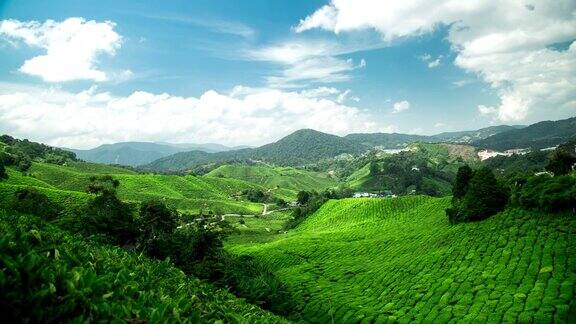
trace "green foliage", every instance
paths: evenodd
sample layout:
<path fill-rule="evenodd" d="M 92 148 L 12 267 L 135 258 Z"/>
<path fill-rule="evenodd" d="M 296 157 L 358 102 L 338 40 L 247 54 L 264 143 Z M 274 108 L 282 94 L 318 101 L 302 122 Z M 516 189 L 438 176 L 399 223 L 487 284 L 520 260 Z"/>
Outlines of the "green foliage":
<path fill-rule="evenodd" d="M 469 183 L 473 176 L 473 170 L 467 165 L 460 167 L 457 172 L 456 179 L 452 192 L 455 199 L 459 199 L 463 197 L 467 193 Z"/>
<path fill-rule="evenodd" d="M 0 311 L 5 322 L 40 322 L 44 323 L 59 322 L 175 322 L 192 323 L 215 322 L 283 322 L 282 319 L 244 302 L 225 292 L 187 276 L 168 262 L 153 261 L 140 254 L 129 253 L 120 249 L 87 241 L 81 237 L 68 234 L 52 226 L 46 225 L 29 216 L 10 216 L 0 211 L 0 229 L 3 234 L 0 238 L 0 301 Z"/>
<path fill-rule="evenodd" d="M 159 236 L 166 234 L 171 234 L 176 228 L 178 224 L 178 215 L 176 211 L 166 206 L 163 202 L 156 200 L 144 201 L 140 206 L 139 219 L 141 240 L 148 241 L 146 240 L 151 240 Z"/>
<path fill-rule="evenodd" d="M 8 158 L 22 171 L 27 171 L 30 166 L 32 160 L 37 160 L 44 161 L 48 163 L 63 164 L 69 161 L 75 161 L 76 159 L 75 154 L 61 149 L 48 146 L 43 144 L 32 142 L 26 139 L 22 140 L 16 139 L 6 135 L 2 135 L 0 138 L 0 142 L 6 144 L 8 147 L 3 150 L 12 157 Z"/>
<path fill-rule="evenodd" d="M 268 195 L 261 190 L 257 189 L 248 189 L 243 192 L 243 193 L 246 197 L 246 199 L 252 202 L 257 202 L 261 203 L 268 202 L 270 199 L 269 195 Z"/>
<path fill-rule="evenodd" d="M 109 176 L 93 176 L 89 185 L 86 191 L 99 195 L 89 202 L 82 219 L 87 226 L 82 230 L 87 233 L 94 234 L 102 233 L 108 236 L 117 244 L 125 244 L 130 242 L 134 242 L 137 238 L 137 225 L 130 206 L 119 199 L 116 194 L 116 190 L 119 185 L 119 181 Z"/>
<path fill-rule="evenodd" d="M 8 174 L 7 174 L 4 161 L 0 157 L 0 181 L 1 181 L 8 178 Z"/>
<path fill-rule="evenodd" d="M 471 169 L 461 168 L 459 171 L 459 176 L 455 187 L 456 191 L 452 201 L 452 207 L 447 209 L 446 213 L 450 222 L 455 223 L 471 221 L 477 221 L 485 219 L 504 209 L 508 200 L 507 193 L 501 184 L 499 184 L 491 170 L 485 167 L 471 173 Z"/>
<path fill-rule="evenodd" d="M 548 157 L 551 152 L 536 150 L 525 154 L 513 154 L 510 156 L 501 155 L 490 158 L 483 161 L 483 165 L 493 170 L 496 175 L 501 176 L 508 177 L 520 174 L 526 174 L 543 171 L 548 163 Z"/>
<path fill-rule="evenodd" d="M 15 199 L 13 207 L 16 211 L 27 214 L 37 215 L 46 220 L 53 220 L 61 213 L 62 208 L 53 202 L 44 194 L 32 187 L 18 189 L 15 194 Z"/>
<path fill-rule="evenodd" d="M 537 209 L 545 211 L 556 212 L 566 210 L 573 210 L 576 206 L 576 178 L 568 175 L 551 177 L 545 174 L 543 175 L 530 177 L 525 183 L 520 183 L 516 189 L 514 202 L 523 208 L 532 209 Z"/>
<path fill-rule="evenodd" d="M 226 247 L 232 254 L 251 256 L 266 266 L 289 287 L 295 302 L 302 305 L 302 319 L 307 322 L 329 323 L 440 322 L 571 322 L 570 311 L 574 306 L 574 286 L 576 282 L 575 255 L 576 243 L 575 239 L 576 219 L 569 214 L 552 214 L 516 209 L 507 210 L 484 221 L 451 225 L 446 221 L 444 210 L 450 203 L 450 199 L 419 196 L 411 196 L 391 199 L 356 199 L 330 200 L 292 231 L 272 235 L 264 244 L 237 240 Z M 259 219 L 249 219 L 255 223 L 265 221 L 264 217 Z"/>
<path fill-rule="evenodd" d="M 574 165 L 576 165 L 576 139 L 574 141 L 564 144 L 558 147 L 551 156 L 546 167 L 547 170 L 551 172 L 555 175 L 565 175 L 570 173 L 573 169 Z"/>
<path fill-rule="evenodd" d="M 304 191 L 299 191 L 297 195 L 297 202 L 299 205 L 303 205 L 307 203 L 312 195 L 310 192 Z"/>

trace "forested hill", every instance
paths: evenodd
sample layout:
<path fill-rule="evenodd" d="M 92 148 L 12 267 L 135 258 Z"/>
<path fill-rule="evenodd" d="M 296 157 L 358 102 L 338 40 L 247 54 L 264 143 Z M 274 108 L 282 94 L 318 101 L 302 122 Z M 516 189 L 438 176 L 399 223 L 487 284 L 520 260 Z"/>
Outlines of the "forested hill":
<path fill-rule="evenodd" d="M 476 130 L 464 131 L 446 132 L 430 136 L 410 134 L 388 133 L 364 133 L 350 134 L 344 137 L 346 138 L 371 147 L 380 146 L 389 149 L 403 148 L 412 143 L 417 142 L 436 143 L 441 142 L 464 143 L 471 143 L 476 140 L 480 140 L 499 133 L 520 128 L 524 126 L 518 126 L 501 125 L 497 126 L 492 126 Z"/>
<path fill-rule="evenodd" d="M 491 136 L 485 139 L 477 141 L 473 143 L 476 147 L 498 150 L 503 150 L 519 148 L 527 148 L 540 149 L 555 146 L 569 141 L 576 138 L 576 117 L 555 121 L 545 121 L 533 124 L 524 128 L 511 130 Z"/>
<path fill-rule="evenodd" d="M 226 151 L 234 149 L 220 144 L 180 144 L 164 143 L 142 142 L 121 142 L 112 144 L 105 144 L 92 149 L 86 150 L 69 149 L 69 151 L 74 152 L 78 158 L 86 161 L 107 164 L 116 164 L 132 166 L 136 166 L 146 164 L 166 156 L 181 152 L 196 150 L 210 153 L 217 152 Z"/>
<path fill-rule="evenodd" d="M 172 171 L 189 169 L 202 164 L 255 160 L 282 166 L 296 166 L 318 161 L 323 158 L 331 158 L 344 153 L 358 154 L 363 152 L 368 148 L 346 138 L 309 129 L 303 129 L 295 132 L 273 143 L 267 144 L 257 148 L 214 153 L 208 153 L 196 151 L 178 153 L 155 161 L 143 167 L 154 170 Z"/>
<path fill-rule="evenodd" d="M 431 136 L 434 141 L 445 142 L 471 143 L 474 141 L 481 140 L 489 137 L 493 135 L 512 130 L 523 128 L 524 126 L 517 125 L 513 126 L 505 125 L 499 125 L 497 126 L 492 126 L 476 130 L 466 131 L 446 132 Z"/>

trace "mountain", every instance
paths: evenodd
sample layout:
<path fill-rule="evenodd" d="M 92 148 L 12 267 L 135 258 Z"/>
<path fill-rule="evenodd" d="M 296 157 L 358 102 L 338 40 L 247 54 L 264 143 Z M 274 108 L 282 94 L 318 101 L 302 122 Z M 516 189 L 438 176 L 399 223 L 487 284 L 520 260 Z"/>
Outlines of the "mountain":
<path fill-rule="evenodd" d="M 105 144 L 93 149 L 87 150 L 68 149 L 75 153 L 77 157 L 85 161 L 109 164 L 117 164 L 135 166 L 146 164 L 161 158 L 167 156 L 180 152 L 195 150 L 206 152 L 217 152 L 235 149 L 223 145 L 210 143 L 206 144 L 181 144 L 163 143 L 141 142 L 122 142 L 111 144 Z"/>
<path fill-rule="evenodd" d="M 471 143 L 475 141 L 484 139 L 496 134 L 525 127 L 526 126 L 516 125 L 512 126 L 506 125 L 500 125 L 498 126 L 492 126 L 476 130 L 466 131 L 446 132 L 431 136 L 429 137 L 434 141 L 442 142 L 465 143 Z"/>
<path fill-rule="evenodd" d="M 224 152 L 208 153 L 199 151 L 181 152 L 159 159 L 143 167 L 147 169 L 166 171 L 172 171 L 189 169 L 203 164 L 239 161 L 251 161 L 255 160 L 282 166 L 294 166 L 307 164 L 325 158 L 331 158 L 345 153 L 356 154 L 364 152 L 367 147 L 349 139 L 309 129 L 301 129 L 273 143 L 267 144 L 257 148 L 249 148 Z"/>
<path fill-rule="evenodd" d="M 525 148 L 540 149 L 555 146 L 566 142 L 572 139 L 576 139 L 576 117 L 555 121 L 544 121 L 519 129 L 514 129 L 491 136 L 485 139 L 473 142 L 474 145 L 478 147 L 496 150 L 503 150 L 521 148 Z"/>
<path fill-rule="evenodd" d="M 392 149 L 403 148 L 414 142 L 419 142 L 436 143 L 440 142 L 463 143 L 470 143 L 476 140 L 484 139 L 490 136 L 506 131 L 517 129 L 524 126 L 515 126 L 502 125 L 498 126 L 493 126 L 476 130 L 451 132 L 446 132 L 430 136 L 409 134 L 389 133 L 362 133 L 350 134 L 344 137 L 359 143 L 371 147 L 379 146 L 388 149 Z"/>
<path fill-rule="evenodd" d="M 350 134 L 345 136 L 345 138 L 366 146 L 373 147 L 380 146 L 388 149 L 405 148 L 408 144 L 416 142 L 430 142 L 430 136 L 416 135 L 405 134 L 391 133 L 357 133 L 355 134 Z"/>

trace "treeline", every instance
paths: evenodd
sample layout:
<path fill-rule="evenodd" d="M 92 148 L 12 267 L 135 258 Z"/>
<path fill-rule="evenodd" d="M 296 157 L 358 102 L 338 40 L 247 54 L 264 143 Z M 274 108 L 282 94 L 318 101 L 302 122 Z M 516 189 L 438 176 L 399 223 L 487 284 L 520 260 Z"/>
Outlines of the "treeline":
<path fill-rule="evenodd" d="M 154 200 L 141 203 L 138 209 L 135 205 L 122 202 L 117 195 L 117 190 L 120 185 L 119 181 L 109 176 L 93 176 L 87 189 L 94 197 L 88 200 L 76 217 L 65 213 L 64 208 L 36 189 L 30 188 L 18 190 L 7 208 L 26 214 L 33 214 L 55 223 L 62 228 L 73 233 L 78 233 L 101 243 L 117 245 L 136 253 L 143 253 L 148 256 L 160 260 L 168 260 L 187 274 L 206 280 L 219 287 L 227 289 L 251 303 L 285 316 L 296 316 L 299 306 L 295 305 L 288 289 L 271 271 L 250 257 L 238 257 L 230 254 L 223 249 L 223 240 L 235 230 L 226 222 L 216 217 L 207 217 L 195 218 L 191 215 L 180 215 L 177 211 L 166 206 L 162 201 Z"/>
<path fill-rule="evenodd" d="M 23 172 L 27 171 L 31 166 L 33 161 L 39 160 L 44 162 L 62 165 L 68 161 L 78 161 L 74 153 L 42 144 L 33 142 L 26 139 L 20 140 L 7 135 L 0 136 L 0 143 L 4 144 L 0 146 L 0 177 L 4 166 L 14 166 L 19 170 Z"/>
<path fill-rule="evenodd" d="M 316 211 L 329 199 L 339 199 L 348 198 L 353 196 L 353 190 L 347 187 L 340 187 L 342 188 L 329 189 L 322 192 L 310 191 L 300 191 L 297 195 L 297 201 L 298 207 L 295 208 L 292 213 L 292 218 L 285 223 L 282 230 L 287 230 L 295 228 Z"/>
<path fill-rule="evenodd" d="M 463 166 L 459 168 L 453 188 L 452 206 L 446 210 L 447 217 L 451 223 L 482 220 L 493 215 L 507 207 L 518 207 L 526 209 L 535 209 L 549 212 L 576 211 L 576 177 L 572 173 L 576 164 L 576 141 L 572 141 L 558 147 L 552 154 L 548 155 L 545 168 L 547 172 L 540 172 L 534 173 L 529 167 L 524 173 L 518 170 L 510 175 L 505 174 L 498 179 L 490 168 L 486 167 L 474 171 L 468 166 Z M 542 154 L 536 154 L 538 162 Z M 526 161 L 526 159 L 514 159 L 514 161 Z"/>

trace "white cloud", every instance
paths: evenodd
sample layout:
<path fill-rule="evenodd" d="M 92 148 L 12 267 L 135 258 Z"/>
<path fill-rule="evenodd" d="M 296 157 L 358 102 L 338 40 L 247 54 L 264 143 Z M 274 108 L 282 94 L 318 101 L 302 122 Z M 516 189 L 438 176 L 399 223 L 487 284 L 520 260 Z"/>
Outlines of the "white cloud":
<path fill-rule="evenodd" d="M 243 23 L 229 20 L 229 19 L 224 20 L 216 19 L 208 19 L 196 17 L 172 15 L 144 15 L 144 17 L 157 20 L 162 20 L 179 23 L 195 25 L 204 27 L 213 32 L 238 36 L 246 38 L 252 38 L 257 35 L 257 31 L 251 27 Z"/>
<path fill-rule="evenodd" d="M 435 128 L 439 128 L 447 126 L 445 125 L 447 124 L 440 122 L 436 123 L 434 125 Z"/>
<path fill-rule="evenodd" d="M 549 117 L 551 112 L 564 116 L 576 108 L 576 44 L 574 40 L 576 33 L 576 2 L 572 0 L 533 0 L 529 4 L 514 0 L 497 1 L 479 0 L 462 1 L 446 0 L 431 1 L 423 0 L 389 1 L 349 0 L 335 0 L 299 22 L 295 30 L 301 32 L 315 28 L 332 31 L 336 33 L 374 28 L 388 43 L 398 38 L 420 35 L 433 31 L 440 25 L 449 26 L 448 39 L 457 55 L 455 64 L 467 71 L 475 73 L 494 88 L 500 99 L 500 103 L 491 115 L 502 121 L 518 121 L 537 114 Z M 552 44 L 572 43 L 566 50 L 553 49 Z"/>
<path fill-rule="evenodd" d="M 429 68 L 433 68 L 437 67 L 441 65 L 441 60 L 443 57 L 443 55 L 440 55 L 434 59 L 431 55 L 426 53 L 418 57 L 421 60 L 426 63 Z"/>
<path fill-rule="evenodd" d="M 0 20 L 0 36 L 6 39 L 22 41 L 29 46 L 45 49 L 47 53 L 26 60 L 19 70 L 20 72 L 39 77 L 48 82 L 59 82 L 77 80 L 86 80 L 103 81 L 110 79 L 108 75 L 97 67 L 97 57 L 101 54 L 115 55 L 115 51 L 121 46 L 122 37 L 114 31 L 115 24 L 109 21 L 99 22 L 75 17 L 59 22 L 48 20 L 43 23 L 32 21 L 23 22 L 16 20 Z"/>
<path fill-rule="evenodd" d="M 13 136 L 24 137 L 58 146 L 90 148 L 103 143 L 132 140 L 186 142 L 216 142 L 232 145 L 246 144 L 257 145 L 270 142 L 300 128 L 310 128 L 341 135 L 356 132 L 385 131 L 393 128 L 389 126 L 380 126 L 375 123 L 374 118 L 357 108 L 341 104 L 325 96 L 338 97 L 342 92 L 328 88 L 317 89 L 316 94 L 309 92 L 283 91 L 275 89 L 261 89 L 238 86 L 229 95 L 210 90 L 198 97 L 181 97 L 164 93 L 159 94 L 137 91 L 127 96 L 116 96 L 106 92 L 100 92 L 96 87 L 77 93 L 51 88 L 21 87 L 3 84 L 0 88 L 0 129 Z"/>
<path fill-rule="evenodd" d="M 244 57 L 251 60 L 271 62 L 282 65 L 281 71 L 275 75 L 264 78 L 269 86 L 279 88 L 291 88 L 304 87 L 313 84 L 322 84 L 348 81 L 353 77 L 349 74 L 354 70 L 366 67 L 366 62 L 363 58 L 357 63 L 350 59 L 340 57 L 356 49 L 344 47 L 333 42 L 321 41 L 297 40 L 299 41 L 288 41 L 277 44 L 266 46 L 245 51 Z"/>
<path fill-rule="evenodd" d="M 410 103 L 407 101 L 401 101 L 393 104 L 393 113 L 399 113 L 408 110 L 410 107 Z"/>

